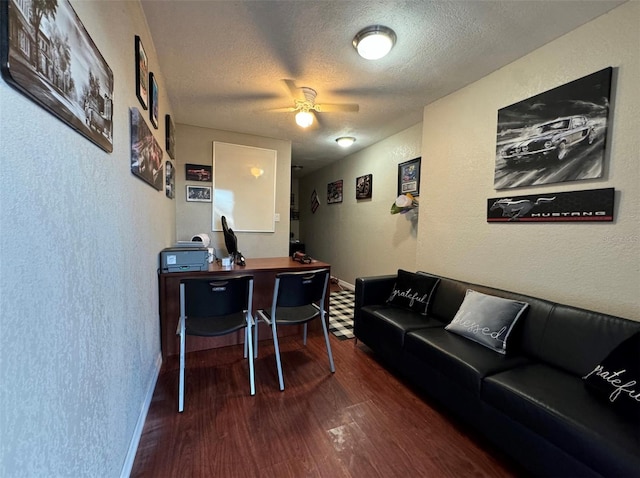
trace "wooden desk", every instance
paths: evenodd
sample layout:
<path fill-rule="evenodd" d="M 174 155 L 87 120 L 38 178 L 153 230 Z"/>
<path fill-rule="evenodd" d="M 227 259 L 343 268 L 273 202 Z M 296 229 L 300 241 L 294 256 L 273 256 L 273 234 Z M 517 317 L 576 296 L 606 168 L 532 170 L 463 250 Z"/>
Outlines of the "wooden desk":
<path fill-rule="evenodd" d="M 250 274 L 254 276 L 253 306 L 254 319 L 256 310 L 270 307 L 273 296 L 276 273 L 326 268 L 330 268 L 329 264 L 318 261 L 307 264 L 302 264 L 294 261 L 289 257 L 246 259 L 246 266 L 242 267 L 235 265 L 229 268 L 224 268 L 216 263 L 209 264 L 209 271 L 163 273 L 159 273 L 159 297 L 162 355 L 164 359 L 170 356 L 179 354 L 179 340 L 176 332 L 179 316 L 179 286 L 181 279 L 204 278 L 211 275 L 237 275 Z M 205 338 L 190 336 L 187 342 L 187 351 L 201 350 L 244 343 L 244 329 L 235 333 L 220 337 L 211 337 Z M 261 321 L 259 327 L 259 339 L 271 339 L 271 329 Z M 300 327 L 284 327 L 279 330 L 279 335 L 289 335 L 295 333 L 299 333 Z M 329 294 L 327 290 L 325 308 L 329 310 Z"/>

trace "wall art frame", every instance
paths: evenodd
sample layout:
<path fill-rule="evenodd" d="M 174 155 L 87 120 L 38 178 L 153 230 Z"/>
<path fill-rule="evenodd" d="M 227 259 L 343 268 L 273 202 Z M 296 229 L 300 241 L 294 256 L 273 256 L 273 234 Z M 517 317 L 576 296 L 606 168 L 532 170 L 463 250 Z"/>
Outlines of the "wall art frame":
<path fill-rule="evenodd" d="M 171 159 L 175 159 L 175 126 L 172 118 L 169 114 L 165 114 L 165 149 L 167 153 Z"/>
<path fill-rule="evenodd" d="M 36 31 L 31 20 L 34 15 L 30 2 L 7 0 L 0 2 L 0 69 L 6 82 L 22 94 L 105 151 L 111 153 L 113 149 L 113 100 L 114 80 L 112 71 L 106 62 L 68 0 L 58 0 L 56 4 L 45 2 L 42 6 L 42 16 Z"/>
<path fill-rule="evenodd" d="M 175 168 L 171 160 L 165 160 L 165 193 L 168 198 L 174 199 L 175 195 Z"/>
<path fill-rule="evenodd" d="M 186 185 L 186 202 L 212 202 L 212 186 L 208 186 Z"/>
<path fill-rule="evenodd" d="M 159 191 L 163 189 L 163 174 L 164 170 L 163 159 L 163 150 L 158 143 L 140 111 L 135 106 L 130 109 L 130 117 L 131 171 L 135 176 L 141 179 Z"/>
<path fill-rule="evenodd" d="M 609 124 L 609 107 L 613 68 L 609 67 L 569 82 L 498 110 L 498 115 L 494 180 L 494 186 L 496 190 L 582 180 L 598 179 L 604 175 L 604 165 Z"/>
<path fill-rule="evenodd" d="M 368 174 L 356 178 L 356 200 L 367 199 L 372 198 L 372 186 L 373 182 L 372 178 L 372 174 Z"/>
<path fill-rule="evenodd" d="M 210 182 L 212 181 L 212 165 L 207 165 L 191 164 L 187 163 L 185 166 L 185 180 L 189 181 Z"/>
<path fill-rule="evenodd" d="M 491 223 L 538 222 L 612 222 L 614 218 L 614 209 L 615 193 L 614 188 L 604 188 L 600 189 L 565 192 L 545 193 L 504 198 L 487 198 L 487 222 Z"/>
<path fill-rule="evenodd" d="M 327 204 L 341 203 L 343 200 L 343 180 L 338 180 L 327 184 Z"/>
<path fill-rule="evenodd" d="M 158 129 L 159 119 L 159 97 L 158 84 L 155 76 L 153 72 L 149 72 L 149 117 L 151 122 L 155 129 Z"/>
<path fill-rule="evenodd" d="M 420 190 L 420 182 L 421 158 L 420 157 L 398 164 L 398 187 L 397 194 L 399 195 L 408 193 L 415 197 L 419 196 Z"/>
<path fill-rule="evenodd" d="M 135 37 L 135 68 L 136 90 L 136 95 L 143 109 L 147 111 L 149 104 L 149 98 L 148 79 L 149 75 L 148 58 L 141 39 L 137 34 Z"/>

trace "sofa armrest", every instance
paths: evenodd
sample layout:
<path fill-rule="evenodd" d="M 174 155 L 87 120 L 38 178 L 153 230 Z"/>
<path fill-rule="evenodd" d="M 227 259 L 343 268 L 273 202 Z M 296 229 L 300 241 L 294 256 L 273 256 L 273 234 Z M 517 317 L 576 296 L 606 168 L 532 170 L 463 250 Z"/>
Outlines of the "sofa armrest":
<path fill-rule="evenodd" d="M 398 275 L 391 275 L 364 277 L 356 278 L 354 305 L 354 315 L 358 315 L 360 309 L 364 306 L 371 305 L 384 304 L 389 297 L 392 291 Z"/>

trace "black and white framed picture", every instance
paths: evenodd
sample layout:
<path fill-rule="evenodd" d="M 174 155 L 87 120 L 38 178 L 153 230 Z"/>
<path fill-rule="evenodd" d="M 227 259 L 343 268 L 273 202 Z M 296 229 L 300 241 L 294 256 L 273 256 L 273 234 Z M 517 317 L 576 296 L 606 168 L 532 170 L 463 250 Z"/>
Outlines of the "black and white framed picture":
<path fill-rule="evenodd" d="M 185 178 L 187 181 L 191 181 L 212 182 L 212 166 L 208 165 L 186 164 L 185 167 Z"/>
<path fill-rule="evenodd" d="M 398 164 L 398 196 L 404 194 L 408 193 L 415 197 L 419 196 L 420 186 L 420 176 L 421 158 L 420 157 Z"/>
<path fill-rule="evenodd" d="M 107 152 L 113 152 L 113 130 L 112 117 L 114 81 L 112 72 L 72 7 L 68 0 L 38 1 L 9 0 L 0 2 L 0 59 L 2 74 L 7 83 Z"/>
<path fill-rule="evenodd" d="M 138 109 L 134 108 L 130 108 L 131 134 L 131 172 L 138 177 L 152 186 L 159 191 L 163 189 L 163 150 L 157 142 L 153 134 L 147 125 L 145 119 Z"/>
<path fill-rule="evenodd" d="M 173 163 L 169 160 L 165 160 L 165 192 L 167 197 L 171 199 L 175 198 L 175 169 Z"/>
<path fill-rule="evenodd" d="M 141 105 L 144 110 L 148 109 L 149 100 L 148 79 L 149 72 L 148 67 L 148 58 L 141 39 L 137 34 L 135 37 L 135 60 L 136 94 Z"/>
<path fill-rule="evenodd" d="M 327 204 L 337 203 L 341 203 L 343 200 L 343 180 L 340 180 L 328 183 L 327 190 Z"/>
<path fill-rule="evenodd" d="M 158 129 L 159 107 L 159 101 L 158 96 L 159 94 L 157 81 L 153 72 L 149 72 L 149 117 L 151 122 L 155 129 Z"/>
<path fill-rule="evenodd" d="M 356 178 L 356 199 L 370 199 L 372 196 L 372 174 L 368 174 Z"/>
<path fill-rule="evenodd" d="M 209 186 L 202 186 L 186 185 L 186 200 L 189 202 L 212 202 L 212 193 L 211 195 L 212 188 Z"/>
<path fill-rule="evenodd" d="M 494 189 L 502 189 L 571 181 L 601 178 L 604 170 L 605 150 L 608 125 L 612 69 L 609 67 L 498 110 L 498 118 L 494 185 Z"/>
<path fill-rule="evenodd" d="M 169 114 L 165 114 L 165 148 L 167 152 L 171 159 L 175 159 L 175 128 L 173 120 Z"/>

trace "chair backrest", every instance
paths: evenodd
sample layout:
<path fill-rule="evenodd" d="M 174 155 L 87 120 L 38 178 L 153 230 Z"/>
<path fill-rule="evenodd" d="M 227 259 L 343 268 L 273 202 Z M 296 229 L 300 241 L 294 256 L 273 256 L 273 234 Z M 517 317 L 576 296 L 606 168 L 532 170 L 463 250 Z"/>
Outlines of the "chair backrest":
<path fill-rule="evenodd" d="M 184 286 L 185 296 L 184 312 L 187 317 L 213 317 L 226 315 L 249 310 L 252 299 L 253 281 L 253 275 L 233 276 L 217 276 L 200 279 L 186 279 L 181 282 L 181 287 Z"/>
<path fill-rule="evenodd" d="M 329 269 L 318 269 L 308 271 L 280 273 L 276 275 L 276 283 L 274 293 L 274 303 L 279 307 L 297 307 L 319 302 L 321 306 L 324 304 L 324 298 L 326 293 L 329 276 Z"/>

